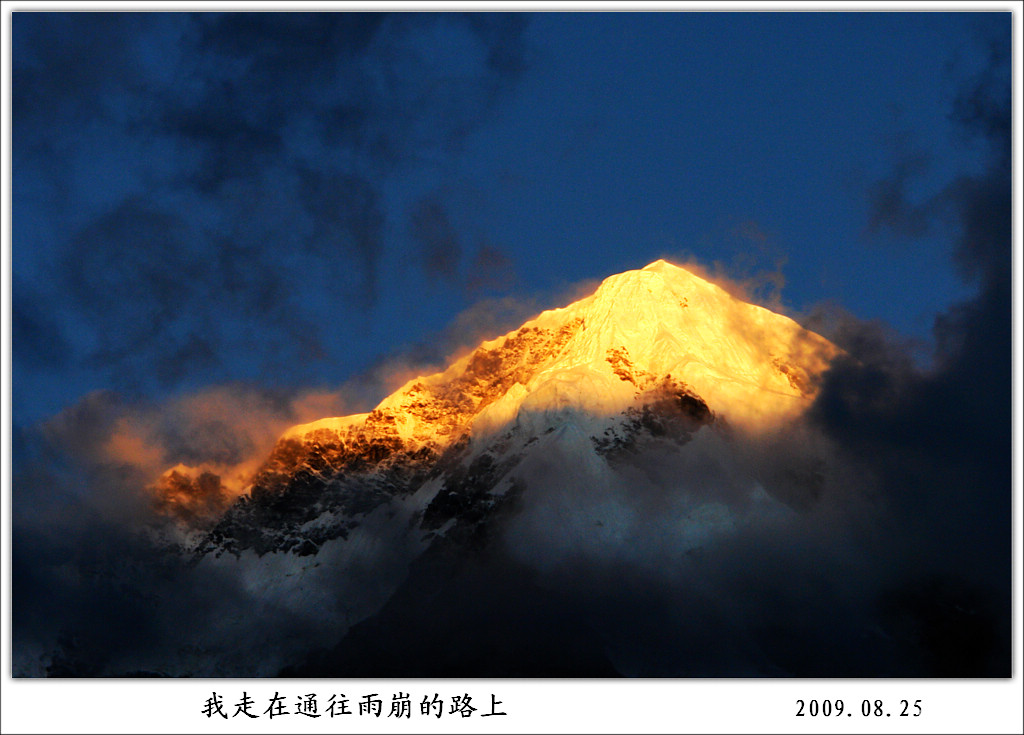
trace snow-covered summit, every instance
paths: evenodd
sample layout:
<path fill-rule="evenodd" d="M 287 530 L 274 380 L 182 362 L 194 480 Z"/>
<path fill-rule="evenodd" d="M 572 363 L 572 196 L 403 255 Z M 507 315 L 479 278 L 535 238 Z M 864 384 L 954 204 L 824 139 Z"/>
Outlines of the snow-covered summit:
<path fill-rule="evenodd" d="M 321 543 L 347 535 L 371 509 L 409 497 L 409 512 L 422 512 L 422 528 L 434 531 L 455 518 L 483 518 L 516 482 L 516 470 L 551 455 L 572 454 L 574 467 L 599 479 L 615 463 L 649 445 L 683 446 L 707 428 L 730 427 L 732 431 L 755 432 L 779 425 L 803 411 L 812 403 L 818 378 L 838 351 L 831 343 L 784 316 L 742 300 L 685 269 L 661 260 L 643 268 L 607 277 L 593 293 L 566 306 L 544 312 L 512 332 L 483 343 L 439 373 L 410 380 L 366 414 L 324 419 L 289 428 L 241 491 L 242 495 L 204 541 L 203 549 L 236 550 L 243 548 L 314 553 Z M 179 474 L 163 478 L 159 498 L 232 495 L 217 476 Z"/>
<path fill-rule="evenodd" d="M 549 511 L 558 515 L 560 527 L 577 529 L 566 537 L 596 548 L 625 532 L 598 505 L 616 501 L 613 488 L 634 483 L 636 466 L 690 458 L 706 469 L 708 458 L 742 433 L 770 428 L 805 410 L 813 400 L 817 379 L 838 349 L 790 319 L 739 299 L 690 271 L 661 260 L 605 279 L 593 293 L 566 306 L 543 312 L 513 331 L 483 343 L 439 373 L 411 379 L 368 413 L 315 421 L 288 429 L 226 510 L 229 492 L 215 473 L 169 472 L 156 489 L 167 510 L 202 532 L 186 544 L 207 565 L 225 556 L 258 558 L 260 567 L 287 566 L 287 585 L 306 595 L 322 588 L 315 575 L 352 576 L 353 621 L 370 614 L 384 600 L 358 591 L 364 554 L 387 553 L 392 574 L 380 588 L 390 592 L 406 573 L 407 565 L 430 549 L 477 548 L 498 533 L 513 536 Z M 723 510 L 722 497 L 712 494 L 685 500 L 693 506 L 678 527 L 689 529 L 676 552 L 685 553 L 707 536 L 740 521 Z M 749 478 L 752 506 L 773 480 Z M 290 559 L 317 558 L 306 567 Z"/>
<path fill-rule="evenodd" d="M 799 414 L 813 398 L 815 381 L 838 350 L 831 343 L 786 317 L 738 299 L 720 287 L 662 259 L 645 266 L 606 278 L 593 294 L 564 307 L 543 312 L 517 330 L 484 343 L 440 373 L 410 380 L 366 416 L 329 419 L 290 429 L 285 436 L 293 439 L 322 428 L 353 431 L 369 426 L 392 433 L 403 442 L 418 445 L 443 445 L 467 432 L 481 438 L 536 415 L 569 410 L 601 417 L 613 415 L 632 405 L 638 393 L 667 378 L 687 386 L 734 426 L 752 429 Z"/>

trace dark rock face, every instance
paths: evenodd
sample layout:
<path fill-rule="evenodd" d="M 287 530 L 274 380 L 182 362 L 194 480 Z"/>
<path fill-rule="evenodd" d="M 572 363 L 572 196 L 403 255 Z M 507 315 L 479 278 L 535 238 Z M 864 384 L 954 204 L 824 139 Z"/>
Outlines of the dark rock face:
<path fill-rule="evenodd" d="M 638 391 L 636 398 L 639 405 L 626 409 L 622 414 L 622 420 L 605 430 L 601 436 L 591 438 L 597 452 L 612 462 L 626 454 L 638 452 L 646 441 L 655 440 L 669 441 L 679 445 L 686 444 L 701 427 L 713 424 L 716 420 L 716 416 L 704 400 L 683 383 L 666 376 L 661 382 L 646 390 Z"/>
<path fill-rule="evenodd" d="M 209 472 L 204 472 L 195 478 L 177 471 L 172 471 L 163 477 L 151 489 L 154 499 L 154 506 L 159 513 L 179 520 L 193 527 L 202 528 L 211 524 L 213 519 L 227 508 L 230 501 L 218 476 Z"/>
<path fill-rule="evenodd" d="M 355 474 L 369 471 L 402 449 L 402 441 L 393 434 L 372 434 L 351 432 L 347 436 L 323 428 L 302 439 L 291 438 L 280 441 L 254 479 L 251 495 L 254 501 L 262 501 L 295 492 L 296 488 L 311 480 L 327 483 L 342 472 Z"/>
<path fill-rule="evenodd" d="M 656 377 L 648 371 L 636 367 L 630 358 L 628 350 L 625 346 L 608 349 L 605 360 L 612 366 L 612 372 L 624 381 L 632 383 L 640 391 L 647 389 L 656 381 Z"/>
<path fill-rule="evenodd" d="M 256 474 L 250 494 L 235 501 L 212 527 L 196 554 L 239 554 L 249 548 L 260 554 L 288 551 L 299 555 L 314 555 L 326 540 L 346 538 L 362 517 L 393 498 L 407 497 L 421 488 L 427 480 L 440 480 L 440 489 L 416 521 L 431 539 L 448 521 L 455 521 L 454 531 L 444 529 L 445 535 L 473 535 L 467 530 L 510 505 L 516 493 L 495 493 L 496 486 L 517 466 L 522 454 L 503 455 L 513 434 L 496 438 L 490 447 L 467 463 L 471 447 L 467 432 L 443 450 L 431 441 L 413 450 L 398 436 L 392 415 L 375 410 L 363 424 L 341 431 L 318 429 L 301 438 L 282 439 Z M 632 371 L 630 380 L 647 387 L 637 391 L 637 405 L 626 410 L 602 436 L 591 437 L 596 451 L 611 462 L 640 451 L 647 441 L 665 441 L 680 445 L 689 441 L 697 430 L 716 421 L 715 413 L 686 385 L 667 376 L 659 381 Z M 427 388 L 415 383 L 407 392 L 420 416 L 450 422 L 449 430 L 465 429 L 473 413 L 454 410 L 456 393 L 477 409 L 490 392 L 478 384 L 483 374 L 503 385 L 515 379 L 514 371 L 494 375 L 491 351 L 481 349 L 471 360 L 460 388 L 447 396 L 449 401 L 426 400 Z M 538 334 L 541 330 L 522 330 L 503 347 L 522 357 L 524 351 L 558 349 L 567 335 Z M 196 484 L 187 477 L 175 478 L 184 487 Z M 200 478 L 209 485 L 217 478 Z M 327 517 L 328 522 L 310 523 Z"/>
<path fill-rule="evenodd" d="M 407 495 L 418 489 L 427 478 L 436 454 L 427 448 L 412 452 L 393 452 L 372 463 L 375 452 L 384 452 L 380 444 L 370 444 L 367 452 L 355 452 L 334 442 L 314 442 L 306 447 L 289 440 L 278 447 L 272 460 L 277 463 L 284 456 L 297 467 L 292 475 L 266 473 L 269 483 L 255 485 L 251 494 L 238 499 L 209 533 L 196 554 L 238 553 L 250 548 L 260 555 L 272 552 L 290 552 L 302 555 L 314 554 L 323 543 L 334 538 L 345 538 L 364 516 L 393 497 Z M 329 522 L 306 525 L 328 516 Z"/>
<path fill-rule="evenodd" d="M 494 486 L 517 464 L 518 458 L 499 463 L 491 454 L 483 453 L 465 467 L 459 466 L 449 473 L 443 486 L 424 511 L 420 526 L 426 531 L 435 531 L 450 520 L 454 520 L 460 525 L 473 525 L 481 523 L 494 516 L 502 505 L 509 502 L 510 491 L 500 495 L 493 494 Z"/>
<path fill-rule="evenodd" d="M 585 327 L 582 319 L 574 319 L 556 331 L 534 327 L 525 327 L 512 334 L 499 346 L 492 348 L 479 347 L 470 357 L 465 371 L 443 386 L 433 386 L 422 383 L 415 383 L 401 399 L 402 412 L 421 422 L 430 424 L 435 435 L 457 437 L 464 432 L 467 422 L 482 409 L 505 394 L 514 384 L 527 382 L 539 365 L 557 355 L 574 335 Z"/>
<path fill-rule="evenodd" d="M 363 423 L 341 431 L 320 428 L 304 436 L 280 440 L 256 475 L 249 495 L 239 498 L 223 515 L 197 549 L 198 554 L 238 553 L 249 548 L 260 554 L 287 551 L 302 555 L 313 554 L 324 541 L 345 537 L 363 516 L 394 497 L 405 497 L 417 491 L 428 478 L 447 477 L 444 487 L 422 517 L 424 530 L 435 531 L 449 518 L 482 517 L 498 501 L 487 492 L 513 465 L 493 466 L 493 457 L 485 452 L 467 468 L 460 467 L 468 448 L 467 424 L 485 406 L 503 395 L 514 383 L 527 381 L 538 365 L 556 355 L 584 324 L 579 318 L 556 331 L 529 327 L 518 330 L 497 347 L 476 349 L 462 374 L 441 387 L 415 382 L 399 399 L 400 411 L 417 426 L 429 427 L 430 440 L 411 446 L 398 434 L 395 415 L 381 408 L 370 413 Z M 329 514 L 332 519 L 311 529 L 302 526 Z"/>

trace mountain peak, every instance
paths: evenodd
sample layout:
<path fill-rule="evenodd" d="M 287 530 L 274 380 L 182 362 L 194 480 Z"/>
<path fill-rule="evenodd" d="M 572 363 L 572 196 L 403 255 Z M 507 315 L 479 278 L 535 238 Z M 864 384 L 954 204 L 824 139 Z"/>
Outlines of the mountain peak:
<path fill-rule="evenodd" d="M 630 409 L 657 385 L 683 385 L 737 428 L 757 429 L 801 413 L 813 398 L 817 378 L 837 351 L 831 343 L 782 315 L 743 301 L 683 268 L 660 259 L 642 268 L 610 276 L 590 295 L 564 307 L 544 312 L 514 331 L 484 343 L 440 373 L 410 380 L 366 415 L 323 420 L 289 430 L 284 437 L 297 438 L 324 429 L 337 433 L 382 432 L 411 447 L 443 447 L 465 433 L 480 439 L 514 429 L 545 431 L 563 421 L 599 423 Z"/>
<path fill-rule="evenodd" d="M 687 269 L 664 260 L 659 259 L 639 269 L 631 270 L 607 277 L 602 283 L 595 296 L 601 295 L 606 296 L 613 294 L 616 299 L 637 299 L 644 301 L 666 299 L 671 301 L 673 293 L 677 299 L 686 297 L 687 293 L 704 294 L 713 300 L 728 300 L 733 298 L 724 290 Z M 635 303 L 624 307 L 620 304 L 617 308 L 621 313 L 628 313 Z"/>
<path fill-rule="evenodd" d="M 642 278 L 649 277 L 650 274 L 658 274 L 664 277 L 671 278 L 694 279 L 703 280 L 687 269 L 669 262 L 663 259 L 659 259 L 648 264 L 642 268 L 625 271 L 621 273 L 610 276 L 607 278 Z"/>
<path fill-rule="evenodd" d="M 344 518 L 373 507 L 404 487 L 423 513 L 423 529 L 439 532 L 452 512 L 468 517 L 492 507 L 514 486 L 511 468 L 531 457 L 542 463 L 547 452 L 573 457 L 580 475 L 599 477 L 612 465 L 649 446 L 680 446 L 707 432 L 753 433 L 776 427 L 803 412 L 813 401 L 818 379 L 838 350 L 832 344 L 786 317 L 746 302 L 684 269 L 660 259 L 645 267 L 607 277 L 593 293 L 561 308 L 546 311 L 507 334 L 485 342 L 438 373 L 411 379 L 366 414 L 320 420 L 288 429 L 252 479 L 247 501 L 237 506 L 223 527 L 211 533 L 207 548 L 239 551 L 247 547 L 313 553 L 318 543 L 349 533 L 350 524 L 338 522 L 312 540 L 296 529 L 327 511 Z M 165 483 L 168 497 L 190 497 L 214 476 L 193 479 L 173 472 Z M 263 516 L 283 519 L 276 530 L 265 533 L 251 524 Z"/>
<path fill-rule="evenodd" d="M 685 269 L 670 263 L 663 259 L 659 259 L 645 266 L 640 270 L 649 271 L 671 271 L 673 270 L 687 272 Z"/>

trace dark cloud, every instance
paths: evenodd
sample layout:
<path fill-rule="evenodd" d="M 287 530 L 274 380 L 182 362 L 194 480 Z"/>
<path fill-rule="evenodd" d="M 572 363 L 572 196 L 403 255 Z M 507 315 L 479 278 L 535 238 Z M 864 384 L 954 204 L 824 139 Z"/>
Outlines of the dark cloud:
<path fill-rule="evenodd" d="M 332 64 L 339 59 L 352 59 L 364 52 L 388 17 L 386 13 L 213 13 L 194 15 L 202 33 L 198 44 L 201 49 L 230 58 L 252 59 L 251 73 L 260 79 L 289 78 L 296 73 L 304 74 L 319 70 L 321 74 L 330 74 Z M 313 78 L 311 82 L 321 82 L 322 78 Z"/>
<path fill-rule="evenodd" d="M 741 223 L 734 228 L 733 233 L 737 236 L 746 240 L 756 247 L 762 248 L 766 246 L 776 238 L 770 235 L 755 221 L 749 220 Z"/>
<path fill-rule="evenodd" d="M 306 245 L 322 266 L 336 269 L 344 262 L 355 262 L 356 268 L 362 275 L 360 298 L 364 306 L 371 305 L 376 297 L 377 265 L 381 249 L 384 220 L 379 191 L 365 178 L 354 176 L 340 176 L 304 169 L 300 171 L 302 201 L 312 224 L 312 232 Z M 348 257 L 341 261 L 334 255 L 340 251 L 345 252 Z M 339 281 L 342 274 L 335 269 L 332 280 Z"/>
<path fill-rule="evenodd" d="M 516 82 L 523 69 L 525 15 L 338 13 L 19 13 L 13 24 L 14 156 L 19 178 L 13 208 L 21 226 L 14 241 L 19 365 L 56 366 L 66 353 L 76 353 L 96 384 L 144 391 L 275 372 L 285 380 L 306 381 L 342 348 L 339 335 L 325 332 L 324 309 L 357 314 L 373 308 L 379 292 L 378 273 L 390 219 L 400 221 L 405 213 L 388 213 L 383 192 L 390 177 L 456 145 L 485 121 L 496 100 Z M 440 253 L 432 268 L 448 269 L 458 253 Z M 457 242 L 455 230 L 428 232 L 423 234 Z"/>
<path fill-rule="evenodd" d="M 83 676 L 111 676 L 160 675 L 163 671 L 152 664 L 175 660 L 185 674 L 208 676 L 215 661 L 228 665 L 252 645 L 265 646 L 274 639 L 268 650 L 288 649 L 287 638 L 320 635 L 308 619 L 281 606 L 262 605 L 248 593 L 239 577 L 219 568 L 194 569 L 185 555 L 170 553 L 146 530 L 107 521 L 70 502 L 67 509 L 77 511 L 77 518 L 69 514 L 48 527 L 14 524 L 15 549 L 12 560 L 12 590 L 20 602 L 12 613 L 12 624 L 18 632 L 19 650 L 14 675 Z M 226 626 L 230 645 L 206 644 L 209 632 Z"/>
<path fill-rule="evenodd" d="M 517 276 L 514 262 L 503 250 L 491 244 L 485 242 L 480 244 L 470 263 L 466 286 L 468 292 L 472 295 L 487 292 L 501 292 L 509 289 L 516 284 Z"/>
<path fill-rule="evenodd" d="M 71 357 L 71 346 L 65 337 L 61 326 L 50 309 L 51 303 L 35 295 L 32 289 L 23 283 L 15 283 L 12 289 L 12 341 L 19 345 L 19 360 L 26 369 L 48 368 L 58 370 L 67 365 Z"/>
<path fill-rule="evenodd" d="M 852 438 L 866 433 L 868 427 L 884 433 L 884 444 L 894 446 L 921 441 L 924 446 L 959 447 L 958 454 L 979 449 L 993 436 L 1008 436 L 1011 356 L 1011 230 L 1010 143 L 1005 123 L 995 119 L 977 125 L 986 132 L 989 149 L 989 162 L 983 174 L 961 176 L 921 206 L 958 223 L 953 255 L 964 276 L 979 283 L 977 297 L 952 308 L 935 320 L 936 366 L 930 372 L 916 373 L 908 360 L 898 360 L 899 352 L 872 328 L 849 328 L 838 337 L 851 356 L 834 370 L 818 404 L 822 419 L 836 431 L 848 431 Z M 994 118 L 1009 116 L 1009 86 L 992 87 L 1003 94 L 985 108 Z M 859 382 L 859 389 L 840 389 L 841 381 Z M 1002 66 L 991 69 L 992 76 L 1002 70 Z M 846 401 L 858 400 L 856 407 Z M 986 77 L 986 88 L 993 83 Z"/>
<path fill-rule="evenodd" d="M 959 90 L 955 98 L 951 118 L 962 126 L 968 135 L 980 135 L 989 141 L 1009 141 L 1012 125 L 1010 87 L 1010 53 L 1009 30 L 1004 38 L 991 37 L 982 39 L 987 55 L 987 65 Z"/>
<path fill-rule="evenodd" d="M 142 84 L 142 72 L 138 65 L 129 63 L 132 57 L 132 40 L 164 19 L 129 13 L 19 13 L 13 20 L 13 98 L 12 115 L 21 135 L 40 140 L 51 139 L 53 133 L 46 121 L 54 118 L 93 117 L 107 114 L 108 94 L 126 88 L 136 88 Z"/>
<path fill-rule="evenodd" d="M 487 44 L 487 63 L 489 68 L 498 73 L 499 77 L 505 81 L 514 81 L 525 72 L 527 64 L 527 51 L 524 34 L 528 21 L 528 15 L 521 13 L 504 14 L 500 13 L 474 13 L 461 16 L 468 24 Z"/>
<path fill-rule="evenodd" d="M 776 236 L 754 221 L 749 220 L 739 223 L 731 232 L 734 242 L 730 244 L 735 247 L 737 240 L 739 245 L 727 269 L 715 262 L 716 270 L 727 272 L 729 282 L 741 286 L 748 299 L 754 299 L 776 311 L 783 312 L 781 294 L 786 282 L 783 269 L 789 257 L 785 250 L 779 243 Z"/>
<path fill-rule="evenodd" d="M 1012 330 L 1011 271 L 1012 231 L 1009 118 L 1010 91 L 1002 52 L 991 56 L 992 66 L 956 99 L 957 116 L 970 132 L 983 136 L 988 161 L 983 173 L 959 176 L 945 189 L 908 212 L 925 228 L 932 217 L 955 223 L 954 258 L 964 276 L 978 284 L 977 295 L 935 319 L 936 350 L 932 369 L 921 370 L 871 325 L 849 325 L 837 338 L 850 353 L 830 370 L 812 412 L 813 420 L 864 468 L 881 482 L 900 536 L 894 556 L 902 565 L 901 613 L 918 628 L 951 626 L 950 608 L 977 612 L 979 629 L 990 642 L 987 670 L 1008 672 L 1011 540 L 1011 352 Z M 935 660 L 946 666 L 957 654 L 936 644 Z M 894 222 L 906 221 L 907 208 L 896 207 Z"/>
<path fill-rule="evenodd" d="M 154 368 L 154 375 L 162 385 L 174 385 L 179 383 L 187 377 L 208 372 L 217 365 L 217 356 L 214 348 L 209 339 L 193 332 L 187 335 L 174 352 L 163 351 L 157 358 Z"/>
<path fill-rule="evenodd" d="M 226 384 L 152 401 L 101 390 L 87 395 L 56 416 L 36 426 L 16 428 L 14 440 L 14 555 L 11 581 L 19 603 L 12 619 L 16 635 L 15 674 L 97 676 L 165 670 L 202 675 L 255 671 L 243 652 L 261 645 L 276 653 L 261 656 L 264 676 L 301 657 L 312 641 L 332 641 L 336 621 L 353 615 L 352 598 L 384 600 L 393 575 L 402 573 L 402 546 L 395 540 L 366 540 L 367 548 L 377 549 L 341 580 L 332 570 L 316 583 L 320 602 L 309 606 L 303 592 L 290 603 L 275 603 L 247 586 L 247 575 L 275 574 L 253 560 L 228 568 L 213 562 L 196 568 L 180 550 L 189 542 L 151 489 L 161 474 L 180 463 L 192 468 L 193 489 L 212 496 L 192 498 L 189 508 L 197 513 L 220 507 L 219 492 L 239 493 L 286 427 L 328 416 L 368 410 L 412 373 L 430 372 L 423 359 L 443 362 L 449 352 L 521 322 L 533 309 L 510 299 L 469 311 L 452 329 L 423 344 L 421 357 L 411 353 L 385 362 L 335 391 L 272 390 L 242 383 Z M 157 239 L 152 250 L 173 249 L 173 239 L 159 241 L 160 224 L 174 226 L 142 211 L 115 219 L 137 223 L 128 235 Z M 205 488 L 203 471 L 217 475 L 222 483 Z M 154 275 L 154 289 L 164 283 Z M 198 528 L 206 518 L 192 518 Z"/>
<path fill-rule="evenodd" d="M 90 676 L 145 674 L 171 661 L 183 673 L 214 675 L 224 665 L 243 671 L 253 669 L 236 661 L 244 650 L 263 645 L 282 654 L 326 634 L 315 621 L 327 608 L 273 603 L 246 588 L 245 574 L 213 564 L 196 568 L 187 552 L 188 533 L 165 515 L 158 496 L 147 490 L 161 473 L 178 463 L 214 469 L 233 497 L 241 489 L 230 477 L 251 475 L 286 426 L 333 414 L 350 413 L 349 399 L 339 393 L 272 391 L 235 383 L 156 402 L 131 401 L 109 391 L 91 393 L 42 425 L 14 430 L 12 589 L 19 602 L 11 614 L 16 638 L 15 675 Z M 317 584 L 325 602 L 341 606 L 351 590 L 334 589 L 328 575 Z M 264 674 L 273 674 L 288 658 L 266 657 Z M 197 513 L 220 506 L 199 496 L 192 503 Z M 207 477 L 196 471 L 196 487 L 204 492 Z M 221 483 L 213 483 L 212 493 L 220 493 Z"/>
<path fill-rule="evenodd" d="M 231 179 L 257 176 L 274 162 L 288 156 L 294 143 L 291 125 L 298 117 L 309 116 L 321 127 L 324 123 L 324 101 L 340 93 L 331 90 L 336 86 L 349 93 L 365 85 L 359 59 L 385 21 L 383 14 L 337 13 L 230 13 L 193 15 L 188 37 L 193 45 L 182 67 L 194 76 L 194 85 L 182 85 L 173 104 L 158 109 L 153 122 L 159 130 L 182 139 L 199 155 L 198 164 L 189 176 L 201 190 L 212 192 Z M 308 131 L 314 151 L 320 147 L 322 130 L 317 126 Z M 379 102 L 369 95 L 361 104 L 368 108 Z M 349 141 L 349 149 L 362 154 L 358 141 Z"/>
<path fill-rule="evenodd" d="M 210 292 L 197 293 L 196 286 L 204 284 L 201 261 L 194 259 L 185 244 L 188 240 L 186 226 L 180 218 L 154 209 L 137 201 L 128 201 L 84 227 L 68 244 L 64 254 L 66 269 L 64 281 L 81 317 L 94 329 L 96 340 L 91 359 L 104 364 L 115 364 L 148 351 L 162 355 L 177 352 L 181 345 L 167 344 L 166 339 L 172 327 L 194 309 L 196 299 L 210 298 Z M 124 304 L 133 304 L 133 310 L 123 309 Z"/>
<path fill-rule="evenodd" d="M 869 188 L 868 193 L 870 210 L 868 231 L 873 234 L 886 229 L 902 237 L 920 237 L 928 231 L 932 213 L 930 206 L 915 205 L 909 201 L 907 189 L 913 180 L 928 170 L 929 158 L 925 155 L 918 152 L 906 152 L 889 175 L 873 183 Z"/>
<path fill-rule="evenodd" d="M 457 278 L 462 252 L 457 233 L 444 206 L 435 197 L 428 197 L 420 200 L 414 207 L 409 217 L 410 232 L 417 246 L 422 267 L 427 275 L 434 278 L 444 278 L 450 280 Z"/>

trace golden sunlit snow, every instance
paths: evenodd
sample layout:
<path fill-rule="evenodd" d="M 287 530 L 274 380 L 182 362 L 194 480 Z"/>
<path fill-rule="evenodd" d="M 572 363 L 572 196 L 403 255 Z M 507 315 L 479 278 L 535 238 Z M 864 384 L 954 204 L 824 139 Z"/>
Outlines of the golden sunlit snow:
<path fill-rule="evenodd" d="M 492 434 L 519 422 L 567 410 L 606 418 L 629 408 L 639 392 L 668 377 L 685 384 L 733 426 L 749 430 L 768 428 L 801 413 L 813 399 L 816 381 L 839 349 L 789 318 L 735 298 L 720 287 L 662 259 L 643 268 L 608 277 L 593 294 L 563 308 L 546 311 L 513 332 L 484 343 L 443 372 L 411 380 L 385 399 L 372 414 L 327 419 L 291 428 L 283 438 L 296 438 L 321 428 L 342 432 L 359 427 L 370 415 L 409 444 L 447 443 L 468 428 L 475 437 Z"/>

